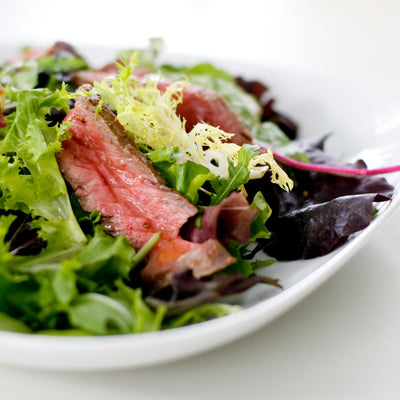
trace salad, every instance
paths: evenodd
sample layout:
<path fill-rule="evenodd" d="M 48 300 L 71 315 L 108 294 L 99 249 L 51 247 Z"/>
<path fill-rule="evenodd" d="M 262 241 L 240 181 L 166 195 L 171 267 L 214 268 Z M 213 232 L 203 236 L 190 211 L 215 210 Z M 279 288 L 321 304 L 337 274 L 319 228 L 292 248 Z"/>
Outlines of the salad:
<path fill-rule="evenodd" d="M 310 143 L 297 139 L 297 124 L 275 110 L 264 83 L 231 76 L 228 72 L 208 63 L 186 66 L 164 64 L 159 61 L 159 42 L 153 41 L 147 50 L 121 52 L 116 60 L 100 69 L 91 68 L 83 56 L 67 43 L 58 43 L 45 50 L 25 49 L 0 68 L 0 329 L 16 332 L 61 335 L 101 335 L 139 333 L 174 328 L 223 316 L 241 310 L 240 305 L 232 302 L 232 296 L 259 284 L 270 285 L 277 291 L 283 290 L 278 281 L 256 273 L 277 260 L 307 259 L 324 255 L 339 247 L 354 233 L 367 227 L 375 215 L 374 203 L 390 200 L 394 188 L 383 178 L 374 175 L 399 169 L 369 170 L 362 160 L 347 165 L 332 159 L 323 151 L 325 136 Z"/>

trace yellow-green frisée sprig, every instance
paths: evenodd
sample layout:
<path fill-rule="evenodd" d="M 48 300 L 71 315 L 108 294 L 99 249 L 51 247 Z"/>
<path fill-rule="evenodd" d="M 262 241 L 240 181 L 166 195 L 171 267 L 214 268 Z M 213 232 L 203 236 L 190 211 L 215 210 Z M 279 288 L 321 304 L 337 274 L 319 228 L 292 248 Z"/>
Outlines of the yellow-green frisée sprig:
<path fill-rule="evenodd" d="M 94 92 L 100 95 L 104 103 L 109 104 L 116 112 L 118 120 L 132 136 L 139 147 L 149 152 L 162 148 L 178 148 L 180 152 L 175 163 L 179 164 L 191 161 L 206 168 L 218 179 L 231 179 L 231 169 L 239 163 L 241 146 L 226 141 L 234 135 L 204 123 L 199 123 L 193 127 L 191 131 L 185 132 L 185 122 L 176 113 L 177 106 L 182 100 L 182 92 L 189 82 L 181 81 L 171 83 L 163 93 L 158 88 L 158 84 L 162 78 L 154 75 L 148 78 L 146 82 L 139 83 L 131 78 L 137 63 L 137 55 L 135 52 L 129 62 L 124 59 L 122 64 L 117 63 L 120 72 L 113 78 L 94 83 Z M 288 191 L 292 186 L 292 182 L 274 160 L 271 152 L 261 153 L 254 151 L 246 166 L 250 177 L 255 176 L 260 177 L 269 169 L 272 173 L 272 180 Z"/>

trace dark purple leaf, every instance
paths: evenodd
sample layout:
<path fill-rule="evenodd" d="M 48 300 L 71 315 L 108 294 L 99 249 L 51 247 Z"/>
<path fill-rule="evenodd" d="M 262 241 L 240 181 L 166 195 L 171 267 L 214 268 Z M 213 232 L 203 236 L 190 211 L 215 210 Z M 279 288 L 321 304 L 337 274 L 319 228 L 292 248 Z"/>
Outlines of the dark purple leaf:
<path fill-rule="evenodd" d="M 280 260 L 311 258 L 326 254 L 344 243 L 350 235 L 368 226 L 373 217 L 373 202 L 389 200 L 393 192 L 393 187 L 383 178 L 373 176 L 367 177 L 343 177 L 299 170 L 289 168 L 285 168 L 295 182 L 295 188 L 290 192 L 284 192 L 264 178 L 261 183 L 251 182 L 246 187 L 250 197 L 260 189 L 274 212 L 267 222 L 267 227 L 271 233 L 271 239 L 265 242 L 264 252 Z M 340 163 L 324 153 L 323 147 L 326 136 L 320 140 L 313 142 L 297 141 L 299 147 L 303 149 L 313 164 L 326 164 L 351 168 L 365 168 L 365 163 L 361 160 L 351 164 Z"/>
<path fill-rule="evenodd" d="M 351 194 L 376 193 L 391 197 L 393 190 L 393 186 L 389 184 L 385 178 L 373 176 L 361 177 L 343 177 L 312 172 L 309 179 L 312 181 L 312 202 L 315 204 L 331 200 L 336 197 Z M 299 142 L 300 146 L 306 153 L 311 163 L 316 164 L 323 164 L 333 166 L 354 168 L 355 169 L 366 168 L 366 163 L 362 160 L 357 160 L 356 162 L 347 164 L 339 162 L 326 154 L 323 149 L 324 142 L 327 136 L 316 142 Z"/>
<path fill-rule="evenodd" d="M 19 211 L 7 211 L 1 210 L 0 215 L 14 214 L 16 217 L 5 237 L 5 241 L 9 243 L 9 251 L 15 255 L 36 255 L 41 251 L 46 244 L 37 234 L 37 229 L 32 229 L 31 226 L 33 220 L 31 216 Z"/>
<path fill-rule="evenodd" d="M 367 227 L 372 219 L 373 215 L 373 202 L 389 200 L 387 197 L 373 194 L 361 194 L 340 197 L 325 203 L 309 205 L 282 215 L 278 218 L 270 229 L 273 231 L 273 236 L 264 249 L 268 254 L 281 260 L 302 259 L 307 259 L 327 254 L 345 242 L 350 235 Z"/>
<path fill-rule="evenodd" d="M 202 216 L 202 224 L 201 228 L 196 228 L 192 220 L 185 229 L 184 237 L 193 242 L 200 243 L 204 242 L 210 238 L 217 239 L 223 244 L 227 246 L 234 241 L 241 243 L 247 243 L 251 236 L 251 225 L 257 213 L 257 208 L 250 206 L 247 200 L 241 192 L 232 192 L 227 198 L 217 205 L 206 208 Z"/>

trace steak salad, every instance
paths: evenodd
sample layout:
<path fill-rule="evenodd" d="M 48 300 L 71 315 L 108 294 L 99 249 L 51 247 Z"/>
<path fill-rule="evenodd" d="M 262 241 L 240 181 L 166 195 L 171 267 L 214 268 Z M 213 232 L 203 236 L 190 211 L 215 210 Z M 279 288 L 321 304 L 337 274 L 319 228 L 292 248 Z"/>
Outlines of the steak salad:
<path fill-rule="evenodd" d="M 345 242 L 354 233 L 367 227 L 375 215 L 374 203 L 390 200 L 394 188 L 375 171 L 371 172 L 361 160 L 351 164 L 342 164 L 326 155 L 323 149 L 325 137 L 310 143 L 297 139 L 297 125 L 276 110 L 263 82 L 245 80 L 207 63 L 187 67 L 160 63 L 153 51 L 125 51 L 115 62 L 94 70 L 73 47 L 63 42 L 44 50 L 26 49 L 12 60 L 5 62 L 0 70 L 0 329 L 26 333 L 77 335 L 126 334 L 168 329 L 204 321 L 239 311 L 241 306 L 225 300 L 260 283 L 282 291 L 279 282 L 256 272 L 277 260 L 307 259 L 327 254 Z"/>

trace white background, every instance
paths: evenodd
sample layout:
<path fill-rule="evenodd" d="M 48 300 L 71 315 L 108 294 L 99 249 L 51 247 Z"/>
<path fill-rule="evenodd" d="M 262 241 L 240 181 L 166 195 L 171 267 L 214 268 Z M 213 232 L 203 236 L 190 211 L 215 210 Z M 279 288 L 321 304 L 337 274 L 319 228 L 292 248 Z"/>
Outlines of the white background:
<path fill-rule="evenodd" d="M 279 319 L 254 334 L 217 350 L 181 361 L 155 367 L 99 373 L 67 373 L 38 371 L 0 366 L 0 399 L 99 399 L 163 399 L 291 399 L 400 399 L 400 290 L 399 233 L 400 211 L 390 221 L 378 230 L 370 244 L 354 257 L 331 279 L 299 305 Z M 398 98 L 400 87 L 400 3 L 381 1 L 318 1 L 278 2 L 249 0 L 235 1 L 116 1 L 0 1 L 0 44 L 50 44 L 56 40 L 67 40 L 74 44 L 134 47 L 145 45 L 149 37 L 163 36 L 170 52 L 217 57 L 249 62 L 261 62 L 280 67 L 293 67 L 317 74 L 350 80 L 359 85 L 369 85 L 386 94 Z"/>

